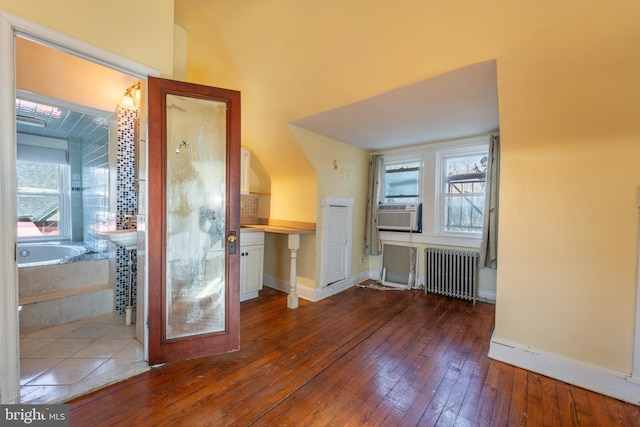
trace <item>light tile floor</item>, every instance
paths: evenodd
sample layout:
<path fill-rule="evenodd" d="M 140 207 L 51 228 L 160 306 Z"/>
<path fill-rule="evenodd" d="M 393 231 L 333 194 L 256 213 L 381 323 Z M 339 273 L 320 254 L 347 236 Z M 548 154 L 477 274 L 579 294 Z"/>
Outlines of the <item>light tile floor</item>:
<path fill-rule="evenodd" d="M 79 321 L 23 333 L 20 340 L 21 368 L 21 403 L 37 404 L 42 403 L 60 403 L 150 369 L 143 359 L 143 346 L 135 339 L 135 325 L 126 326 L 124 316 L 114 314 Z"/>

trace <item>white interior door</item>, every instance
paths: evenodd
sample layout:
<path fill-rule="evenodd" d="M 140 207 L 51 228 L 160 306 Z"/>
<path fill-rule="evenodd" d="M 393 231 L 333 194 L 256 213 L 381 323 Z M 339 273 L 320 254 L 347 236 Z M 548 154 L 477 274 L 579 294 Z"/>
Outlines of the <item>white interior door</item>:
<path fill-rule="evenodd" d="M 350 243 L 351 239 L 350 220 L 350 210 L 348 206 L 330 204 L 324 208 L 323 223 L 323 241 L 324 249 L 323 263 L 322 286 L 330 284 L 347 278 L 350 273 L 349 271 Z"/>

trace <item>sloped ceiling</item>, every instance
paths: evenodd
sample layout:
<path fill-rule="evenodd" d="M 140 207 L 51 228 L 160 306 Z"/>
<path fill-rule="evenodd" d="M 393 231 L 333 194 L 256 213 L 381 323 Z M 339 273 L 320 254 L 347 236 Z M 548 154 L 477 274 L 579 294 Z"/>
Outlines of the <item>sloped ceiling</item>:
<path fill-rule="evenodd" d="M 294 121 L 290 124 L 364 149 L 379 150 L 486 133 L 498 130 L 498 101 L 496 71 L 496 62 L 491 60 L 466 67 L 414 84 L 381 94 L 365 100 Z"/>

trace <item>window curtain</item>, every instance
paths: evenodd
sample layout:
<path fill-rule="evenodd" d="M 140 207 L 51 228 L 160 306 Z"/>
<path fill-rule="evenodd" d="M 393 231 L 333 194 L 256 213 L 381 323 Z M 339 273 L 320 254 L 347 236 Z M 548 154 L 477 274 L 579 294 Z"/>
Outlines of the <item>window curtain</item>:
<path fill-rule="evenodd" d="M 488 155 L 488 162 L 485 197 L 485 211 L 483 229 L 483 234 L 479 260 L 480 266 L 495 269 L 497 268 L 497 249 L 498 227 L 499 186 L 500 166 L 500 148 L 499 135 L 491 136 Z"/>
<path fill-rule="evenodd" d="M 380 255 L 381 251 L 379 233 L 377 226 L 377 210 L 379 189 L 382 167 L 382 156 L 378 154 L 374 154 L 370 157 L 369 180 L 367 199 L 366 221 L 365 228 L 365 255 Z"/>

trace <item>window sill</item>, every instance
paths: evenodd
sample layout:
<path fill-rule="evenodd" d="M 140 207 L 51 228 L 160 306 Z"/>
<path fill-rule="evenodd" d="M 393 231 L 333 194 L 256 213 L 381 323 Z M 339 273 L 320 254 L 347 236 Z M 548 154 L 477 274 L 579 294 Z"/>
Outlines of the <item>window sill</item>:
<path fill-rule="evenodd" d="M 449 246 L 476 249 L 480 248 L 482 240 L 480 236 L 471 236 L 449 235 L 421 233 L 393 232 L 391 231 L 380 231 L 380 237 L 382 241 L 390 241 L 421 244 L 426 245 L 434 245 Z"/>

